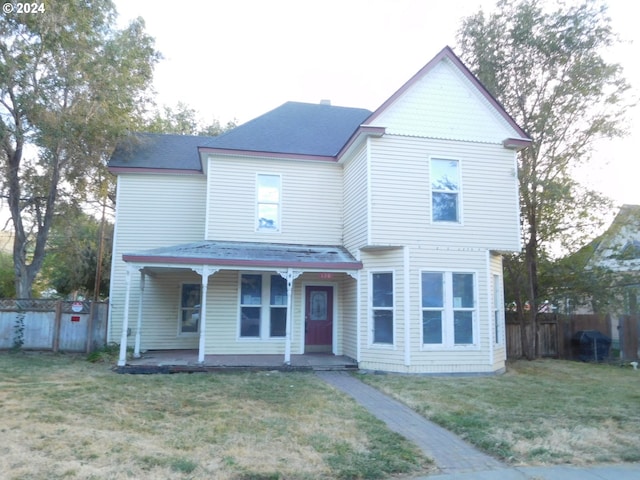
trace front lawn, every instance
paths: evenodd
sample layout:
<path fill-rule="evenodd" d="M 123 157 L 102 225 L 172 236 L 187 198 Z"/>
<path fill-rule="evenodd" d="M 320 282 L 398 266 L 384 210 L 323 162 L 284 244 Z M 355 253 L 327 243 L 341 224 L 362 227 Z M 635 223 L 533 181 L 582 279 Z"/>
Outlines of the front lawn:
<path fill-rule="evenodd" d="M 429 419 L 457 433 L 486 452 L 510 463 L 518 465 L 536 465 L 569 463 L 578 465 L 596 463 L 640 461 L 640 372 L 627 367 L 553 360 L 511 362 L 505 375 L 486 377 L 426 377 L 360 374 L 359 378 L 402 401 Z"/>
<path fill-rule="evenodd" d="M 312 374 L 265 372 L 222 374 L 125 375 L 114 374 L 106 363 L 92 364 L 80 356 L 1 352 L 0 359 L 0 470 L 3 479 L 257 479 L 387 478 L 395 473 L 423 474 L 433 468 L 412 444 L 389 430 L 346 395 L 338 393 Z"/>

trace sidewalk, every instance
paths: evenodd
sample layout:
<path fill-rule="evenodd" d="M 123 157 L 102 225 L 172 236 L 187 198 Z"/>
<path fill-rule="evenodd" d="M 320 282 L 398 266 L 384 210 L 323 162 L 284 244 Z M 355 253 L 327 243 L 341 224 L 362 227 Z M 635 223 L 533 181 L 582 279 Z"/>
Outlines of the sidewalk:
<path fill-rule="evenodd" d="M 427 457 L 431 458 L 439 469 L 440 473 L 419 478 L 415 480 L 635 480 L 640 479 L 640 464 L 607 465 L 584 467 L 561 466 L 539 467 L 510 467 L 481 452 L 455 435 L 421 416 L 403 404 L 367 385 L 346 372 L 318 371 L 317 376 L 336 388 L 351 396 L 372 414 L 386 423 L 389 428 L 415 443 Z"/>

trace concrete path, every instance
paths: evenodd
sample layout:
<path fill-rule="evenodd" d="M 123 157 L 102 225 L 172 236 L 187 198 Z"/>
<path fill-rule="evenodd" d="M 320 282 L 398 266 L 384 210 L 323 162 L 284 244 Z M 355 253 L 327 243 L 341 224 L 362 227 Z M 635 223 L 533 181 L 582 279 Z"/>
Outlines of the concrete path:
<path fill-rule="evenodd" d="M 357 379 L 345 372 L 325 371 L 327 372 L 316 372 L 316 375 L 335 387 L 351 396 L 375 416 L 386 423 L 389 428 L 413 442 L 422 450 L 425 455 L 433 460 L 442 473 L 468 473 L 506 468 L 502 463 L 478 450 L 443 428 L 429 421 L 406 406 Z"/>
<path fill-rule="evenodd" d="M 481 452 L 455 435 L 421 416 L 403 404 L 367 385 L 346 372 L 328 371 L 317 371 L 316 375 L 331 385 L 349 395 L 376 417 L 385 422 L 389 428 L 415 443 L 425 455 L 434 461 L 440 472 L 426 477 L 421 477 L 415 480 L 636 480 L 640 479 L 640 464 L 600 465 L 585 467 L 562 466 L 534 467 L 510 467 Z"/>

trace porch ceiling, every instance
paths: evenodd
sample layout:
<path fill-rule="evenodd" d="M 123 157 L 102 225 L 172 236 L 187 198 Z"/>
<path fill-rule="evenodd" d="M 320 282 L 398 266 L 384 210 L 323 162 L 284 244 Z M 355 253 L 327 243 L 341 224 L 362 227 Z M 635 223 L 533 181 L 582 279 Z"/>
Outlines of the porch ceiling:
<path fill-rule="evenodd" d="M 292 268 L 308 270 L 350 271 L 362 269 L 362 263 L 358 261 L 342 246 L 282 244 L 249 242 L 207 241 L 184 244 L 125 254 L 123 256 L 124 262 L 149 265 L 168 264 L 177 268 L 181 265 L 213 265 L 223 267 L 253 267 Z"/>

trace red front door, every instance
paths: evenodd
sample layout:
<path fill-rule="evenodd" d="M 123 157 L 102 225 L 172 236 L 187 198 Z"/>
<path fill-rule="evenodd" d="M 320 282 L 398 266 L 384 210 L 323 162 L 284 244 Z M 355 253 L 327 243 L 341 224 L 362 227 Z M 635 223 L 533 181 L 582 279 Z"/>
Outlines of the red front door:
<path fill-rule="evenodd" d="M 305 352 L 332 352 L 333 313 L 333 287 L 329 286 L 307 286 L 305 293 L 306 304 L 305 311 Z"/>

